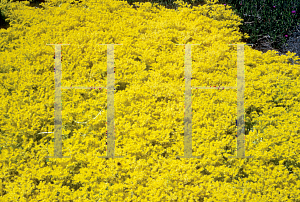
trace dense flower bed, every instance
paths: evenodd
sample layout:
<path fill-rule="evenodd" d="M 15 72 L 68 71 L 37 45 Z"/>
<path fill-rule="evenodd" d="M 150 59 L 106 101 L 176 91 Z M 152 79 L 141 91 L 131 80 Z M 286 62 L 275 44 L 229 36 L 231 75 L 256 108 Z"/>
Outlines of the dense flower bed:
<path fill-rule="evenodd" d="M 278 56 L 274 50 L 264 54 L 245 45 L 245 92 L 246 156 L 254 156 L 254 159 L 231 159 L 227 157 L 236 155 L 236 125 L 237 89 L 215 90 L 192 90 L 193 156 L 201 156 L 201 159 L 175 159 L 184 153 L 184 66 L 185 47 L 175 44 L 201 44 L 192 46 L 192 86 L 237 86 L 237 48 L 233 44 L 239 44 L 242 36 L 237 27 L 242 21 L 229 8 L 211 3 L 191 9 L 183 5 L 176 11 L 147 3 L 138 5 L 135 10 L 125 2 L 107 0 L 95 5 L 83 0 L 82 4 L 71 4 L 69 0 L 54 0 L 44 4 L 45 9 L 28 8 L 20 3 L 13 3 L 10 11 L 11 27 L 6 30 L 0 29 L 0 95 L 1 153 L 0 158 L 2 186 L 1 201 L 80 201 L 300 201 L 300 177 L 298 112 L 299 106 L 299 65 L 290 63 L 289 58 L 298 59 L 289 53 L 285 56 Z M 117 44 L 114 49 L 114 59 L 116 91 L 114 96 L 115 118 L 115 155 L 125 157 L 118 159 L 104 159 L 97 156 L 106 156 L 107 94 L 105 89 L 92 89 L 62 90 L 63 156 L 72 156 L 64 159 L 44 158 L 54 154 L 53 132 L 54 128 L 54 47 L 48 44 L 71 44 L 62 47 L 62 86 L 107 86 L 107 46 L 97 44 Z"/>

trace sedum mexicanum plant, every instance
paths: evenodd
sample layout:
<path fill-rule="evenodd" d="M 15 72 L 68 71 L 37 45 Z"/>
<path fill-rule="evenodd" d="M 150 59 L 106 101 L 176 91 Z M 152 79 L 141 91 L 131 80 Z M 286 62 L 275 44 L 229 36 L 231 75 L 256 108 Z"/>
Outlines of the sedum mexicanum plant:
<path fill-rule="evenodd" d="M 104 1 L 93 3 L 83 0 L 80 4 L 67 0 L 52 0 L 42 4 L 43 8 L 32 8 L 21 2 L 12 2 L 6 6 L 10 22 L 10 28 L 0 30 L 0 96 L 1 152 L 0 157 L 1 201 L 184 201 L 300 201 L 299 118 L 299 65 L 290 63 L 291 58 L 296 59 L 292 53 L 278 57 L 275 51 L 261 52 L 244 45 L 245 92 L 244 99 L 246 134 L 245 154 L 255 158 L 228 158 L 236 155 L 236 130 L 237 89 L 192 89 L 192 119 L 193 155 L 201 158 L 175 158 L 184 154 L 184 66 L 185 48 L 181 44 L 199 44 L 192 47 L 192 86 L 237 86 L 237 45 L 230 45 L 241 43 L 242 36 L 237 27 L 241 24 L 241 18 L 235 15 L 229 6 L 217 5 L 211 1 L 192 9 L 181 3 L 177 11 L 148 3 L 138 4 L 136 9 L 122 1 Z M 115 155 L 124 158 L 98 158 L 106 155 L 107 107 L 107 89 L 62 89 L 62 154 L 71 158 L 44 158 L 54 155 L 54 97 L 55 93 L 54 62 L 55 46 L 45 44 L 60 44 L 69 44 L 62 46 L 62 86 L 107 87 L 107 46 L 98 44 L 123 44 L 114 46 L 115 88 L 114 102 L 115 112 Z"/>

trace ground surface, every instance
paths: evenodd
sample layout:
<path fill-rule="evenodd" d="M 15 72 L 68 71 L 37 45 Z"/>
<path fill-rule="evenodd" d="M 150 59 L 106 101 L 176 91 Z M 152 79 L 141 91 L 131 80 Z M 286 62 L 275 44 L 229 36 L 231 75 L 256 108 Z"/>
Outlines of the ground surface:
<path fill-rule="evenodd" d="M 300 59 L 300 25 L 299 25 L 297 26 L 296 26 L 292 35 L 282 47 L 279 48 L 281 49 L 274 49 L 272 46 L 272 41 L 270 37 L 268 36 L 266 36 L 260 40 L 257 41 L 252 47 L 253 49 L 261 51 L 264 53 L 265 53 L 269 50 L 274 50 L 279 52 L 278 55 L 287 55 L 285 54 L 289 51 L 295 53 Z"/>

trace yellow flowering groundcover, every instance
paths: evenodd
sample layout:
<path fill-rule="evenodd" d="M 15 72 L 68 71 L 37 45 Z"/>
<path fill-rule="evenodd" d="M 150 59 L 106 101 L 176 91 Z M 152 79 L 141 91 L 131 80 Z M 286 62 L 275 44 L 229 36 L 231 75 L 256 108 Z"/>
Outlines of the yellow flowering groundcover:
<path fill-rule="evenodd" d="M 241 44 L 242 35 L 237 28 L 242 19 L 235 15 L 229 6 L 216 5 L 216 1 L 208 1 L 202 6 L 191 8 L 181 2 L 178 11 L 149 3 L 137 3 L 137 9 L 130 6 L 124 1 L 103 0 L 97 3 L 84 0 L 80 3 L 67 0 L 52 0 L 44 3 L 42 9 L 29 7 L 25 3 L 1 1 L 1 5 L 10 21 L 10 28 L 0 30 L 0 101 L 0 129 L 1 201 L 199 201 L 300 201 L 299 118 L 299 65 L 290 63 L 290 58 L 297 59 L 292 53 L 278 57 L 275 51 L 261 52 L 253 49 L 248 45 L 244 46 L 245 89 L 244 96 L 246 135 L 246 155 L 254 158 L 228 158 L 236 154 L 236 127 L 237 89 L 192 89 L 192 119 L 193 155 L 202 158 L 175 158 L 184 154 L 184 68 L 185 46 L 175 44 L 201 44 L 192 46 L 192 86 L 237 86 L 237 46 L 228 44 Z M 114 96 L 115 154 L 124 158 L 98 158 L 106 155 L 107 109 L 107 89 L 62 89 L 62 154 L 72 158 L 44 158 L 54 155 L 54 100 L 55 90 L 54 67 L 55 45 L 46 44 L 71 44 L 61 46 L 62 81 L 61 86 L 105 87 L 107 83 L 107 44 L 123 44 L 114 46 L 115 88 Z"/>

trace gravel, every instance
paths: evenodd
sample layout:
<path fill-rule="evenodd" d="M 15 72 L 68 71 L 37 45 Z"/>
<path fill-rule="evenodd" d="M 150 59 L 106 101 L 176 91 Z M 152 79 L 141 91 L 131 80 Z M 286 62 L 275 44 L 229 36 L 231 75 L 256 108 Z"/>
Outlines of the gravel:
<path fill-rule="evenodd" d="M 295 28 L 293 33 L 283 45 L 278 49 L 273 48 L 272 45 L 273 42 L 270 36 L 268 35 L 261 38 L 256 41 L 258 42 L 254 44 L 252 48 L 256 50 L 263 51 L 261 52 L 265 53 L 269 50 L 273 50 L 278 51 L 277 55 L 287 55 L 285 54 L 289 51 L 293 53 L 297 53 L 294 55 L 297 56 L 300 58 L 300 24 L 298 24 Z M 292 61 L 292 58 L 291 60 L 292 64 L 300 64 L 300 59 L 296 60 L 297 61 Z"/>
<path fill-rule="evenodd" d="M 293 32 L 292 36 L 290 36 L 286 43 L 280 48 L 282 48 L 282 52 L 280 55 L 284 54 L 283 53 L 287 53 L 288 51 L 296 53 L 295 57 L 296 56 L 298 56 L 300 59 L 300 24 L 295 27 L 295 30 L 297 31 Z"/>

